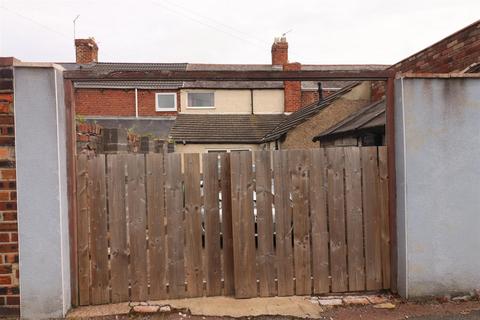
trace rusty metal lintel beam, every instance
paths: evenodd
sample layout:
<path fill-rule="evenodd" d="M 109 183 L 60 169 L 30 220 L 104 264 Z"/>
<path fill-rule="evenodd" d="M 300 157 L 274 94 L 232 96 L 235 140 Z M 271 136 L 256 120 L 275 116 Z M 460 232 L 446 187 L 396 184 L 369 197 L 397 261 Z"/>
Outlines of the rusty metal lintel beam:
<path fill-rule="evenodd" d="M 296 71 L 196 71 L 121 71 L 102 74 L 87 70 L 72 70 L 64 72 L 64 78 L 76 81 L 107 80 L 139 80 L 192 81 L 199 80 L 222 81 L 309 81 L 332 80 L 385 80 L 394 76 L 394 72 L 386 70 L 382 71 L 314 71 L 310 70 Z"/>

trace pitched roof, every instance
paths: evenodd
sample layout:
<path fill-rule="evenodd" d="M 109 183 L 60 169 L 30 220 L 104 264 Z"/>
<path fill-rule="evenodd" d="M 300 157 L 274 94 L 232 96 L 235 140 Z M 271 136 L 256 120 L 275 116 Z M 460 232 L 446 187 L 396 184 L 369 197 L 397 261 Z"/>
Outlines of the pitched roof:
<path fill-rule="evenodd" d="M 261 143 L 263 137 L 284 119 L 286 115 L 280 114 L 257 114 L 253 115 L 249 114 L 178 114 L 175 123 L 170 132 L 171 137 L 179 143 L 183 142 L 192 143 Z"/>
<path fill-rule="evenodd" d="M 304 107 L 293 113 L 287 116 L 283 121 L 264 137 L 263 141 L 266 142 L 275 140 L 279 138 L 293 128 L 307 120 L 311 117 L 315 115 L 322 110 L 327 107 L 333 102 L 341 97 L 346 93 L 350 91 L 355 87 L 361 83 L 359 82 L 355 82 L 328 96 L 324 99 L 320 101 Z"/>
<path fill-rule="evenodd" d="M 152 135 L 158 138 L 164 139 L 168 139 L 169 132 L 174 123 L 174 119 L 157 118 L 143 119 L 131 119 L 119 118 L 97 117 L 88 117 L 86 120 L 87 122 L 99 124 L 105 128 L 121 128 L 130 129 L 137 133 L 141 135 Z"/>
<path fill-rule="evenodd" d="M 345 134 L 361 130 L 377 127 L 384 127 L 386 123 L 385 101 L 384 99 L 362 108 L 345 119 L 316 136 L 311 140 L 317 141 L 325 137 Z"/>

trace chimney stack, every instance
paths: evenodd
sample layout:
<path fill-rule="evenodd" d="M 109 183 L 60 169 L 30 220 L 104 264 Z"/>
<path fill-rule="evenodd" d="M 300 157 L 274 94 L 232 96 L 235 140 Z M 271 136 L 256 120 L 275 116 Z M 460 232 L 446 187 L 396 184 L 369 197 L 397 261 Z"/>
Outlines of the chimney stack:
<path fill-rule="evenodd" d="M 86 39 L 75 39 L 76 57 L 76 63 L 85 64 L 94 62 L 98 62 L 98 47 L 93 37 Z"/>
<path fill-rule="evenodd" d="M 288 43 L 285 37 L 280 37 L 282 38 L 275 38 L 274 42 L 271 49 L 272 61 L 272 65 L 284 65 L 288 63 Z"/>

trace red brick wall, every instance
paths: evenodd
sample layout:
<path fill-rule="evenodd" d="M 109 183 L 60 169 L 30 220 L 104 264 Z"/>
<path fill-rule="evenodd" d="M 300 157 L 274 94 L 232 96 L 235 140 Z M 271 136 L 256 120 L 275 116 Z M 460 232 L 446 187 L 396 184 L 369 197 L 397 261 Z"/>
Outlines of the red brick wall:
<path fill-rule="evenodd" d="M 111 89 L 75 89 L 75 106 L 77 114 L 85 116 L 135 116 L 135 90 Z M 170 90 L 138 90 L 138 104 L 139 116 L 161 116 L 176 115 L 176 112 L 159 112 L 155 111 L 155 92 L 174 92 Z M 177 110 L 180 110 L 180 93 L 177 91 Z"/>
<path fill-rule="evenodd" d="M 478 21 L 462 29 L 419 52 L 395 64 L 388 68 L 397 72 L 436 73 L 441 73 L 460 72 L 475 63 L 480 62 L 480 21 Z M 382 82 L 374 82 L 372 86 L 372 100 L 378 100 L 385 94 L 385 84 Z"/>
<path fill-rule="evenodd" d="M 301 96 L 301 106 L 304 107 L 314 103 L 318 101 L 319 98 L 318 91 L 302 91 Z M 329 95 L 336 91 L 326 90 L 322 90 L 323 94 L 323 98 L 325 98 Z"/>
<path fill-rule="evenodd" d="M 19 281 L 17 217 L 16 190 L 15 147 L 13 102 L 13 70 L 11 66 L 13 62 L 11 58 L 0 58 L 0 173 L 0 315 L 19 315 Z"/>
<path fill-rule="evenodd" d="M 294 112 L 301 108 L 302 104 L 302 100 L 301 83 L 300 81 L 284 81 L 284 108 L 285 112 Z M 284 71 L 293 71 L 301 69 L 301 63 L 288 63 L 283 66 Z"/>

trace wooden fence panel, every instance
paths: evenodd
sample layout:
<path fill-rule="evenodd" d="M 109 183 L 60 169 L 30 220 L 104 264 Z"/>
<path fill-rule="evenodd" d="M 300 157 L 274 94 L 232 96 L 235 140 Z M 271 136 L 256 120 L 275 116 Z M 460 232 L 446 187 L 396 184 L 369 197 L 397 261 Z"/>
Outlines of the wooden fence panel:
<path fill-rule="evenodd" d="M 198 297 L 203 296 L 203 290 L 202 247 L 202 222 L 201 209 L 202 205 L 201 200 L 200 171 L 200 160 L 198 154 L 184 154 L 185 186 L 185 208 L 186 242 L 185 249 L 186 267 L 187 293 L 189 297 Z"/>
<path fill-rule="evenodd" d="M 350 148 L 345 148 L 345 190 L 347 237 L 348 249 L 347 255 L 348 257 L 348 283 L 349 291 L 358 291 L 365 290 L 365 265 L 363 239 L 363 219 L 362 202 L 361 187 L 361 167 L 360 152 L 359 148 L 352 147 Z"/>
<path fill-rule="evenodd" d="M 166 155 L 166 183 L 165 187 L 166 195 L 167 240 L 168 262 L 168 268 L 169 298 L 182 298 L 186 295 L 185 288 L 184 244 L 184 230 L 183 207 L 182 173 L 181 168 L 181 154 L 171 153 Z"/>
<path fill-rule="evenodd" d="M 77 232 L 78 239 L 77 246 L 78 265 L 79 303 L 81 305 L 86 305 L 90 304 L 90 289 L 91 285 L 90 280 L 90 259 L 89 236 L 90 216 L 88 198 L 88 193 L 92 191 L 90 186 L 88 184 L 88 160 L 86 155 L 80 155 L 77 160 L 77 223 L 78 221 Z"/>
<path fill-rule="evenodd" d="M 89 161 L 88 174 L 91 191 L 89 198 L 89 205 L 91 212 L 90 228 L 91 232 L 90 246 L 91 260 L 91 272 L 92 276 L 91 283 L 91 304 L 104 304 L 109 302 L 109 287 L 108 264 L 107 220 L 106 201 L 105 161 L 105 155 L 100 155 Z"/>
<path fill-rule="evenodd" d="M 326 175 L 326 161 L 323 149 L 315 149 L 311 151 L 310 193 L 310 204 L 312 248 L 312 264 L 313 286 L 314 294 L 320 294 L 330 292 L 329 263 L 329 251 L 328 247 L 329 239 L 328 227 L 326 186 L 327 182 Z"/>
<path fill-rule="evenodd" d="M 147 264 L 146 217 L 145 172 L 145 159 L 144 155 L 127 155 L 127 190 L 128 222 L 130 246 L 130 275 L 131 297 L 131 301 L 142 301 L 148 299 Z"/>
<path fill-rule="evenodd" d="M 332 283 L 332 292 L 343 292 L 348 291 L 347 266 L 347 256 L 345 222 L 344 189 L 344 152 L 343 148 L 327 148 L 328 170 L 328 210 L 330 237 L 330 259 Z"/>
<path fill-rule="evenodd" d="M 275 279 L 276 275 L 275 268 L 275 257 L 274 253 L 273 232 L 272 202 L 273 198 L 272 189 L 271 158 L 271 151 L 259 151 L 254 153 L 255 158 L 256 192 L 257 223 L 258 241 L 257 261 L 259 278 L 259 290 L 260 296 L 272 296 L 276 295 L 276 290 Z"/>
<path fill-rule="evenodd" d="M 378 184 L 377 147 L 362 147 L 361 151 L 363 174 L 363 183 L 362 188 L 364 212 L 365 244 L 366 276 L 366 290 L 377 290 L 382 288 L 381 253 L 381 242 L 380 209 L 378 195 Z"/>
<path fill-rule="evenodd" d="M 223 266 L 224 288 L 224 295 L 231 296 L 235 294 L 234 271 L 233 241 L 232 220 L 231 186 L 230 167 L 230 154 L 226 153 L 222 153 L 220 156 L 220 183 L 222 200 L 221 205 L 222 214 L 223 256 Z"/>
<path fill-rule="evenodd" d="M 214 296 L 221 295 L 222 290 L 221 277 L 221 264 L 220 229 L 219 206 L 219 194 L 220 188 L 219 183 L 218 160 L 218 153 L 205 153 L 203 157 L 204 189 L 205 230 L 206 271 L 207 285 L 207 296 Z"/>
<path fill-rule="evenodd" d="M 289 296 L 294 294 L 294 284 L 293 280 L 294 276 L 293 261 L 292 236 L 292 209 L 290 203 L 290 192 L 291 178 L 289 174 L 288 155 L 288 151 L 282 151 L 273 152 L 274 174 L 274 195 L 276 234 L 276 260 L 278 291 L 278 296 Z"/>
<path fill-rule="evenodd" d="M 149 296 L 150 299 L 163 299 L 167 298 L 166 278 L 166 267 L 167 263 L 166 256 L 166 244 L 165 221 L 166 217 L 165 208 L 165 182 L 164 159 L 163 154 L 148 154 L 146 157 L 146 179 L 147 201 L 148 244 L 148 255 L 149 259 L 148 270 L 150 287 Z"/>
<path fill-rule="evenodd" d="M 231 162 L 232 206 L 234 256 L 235 271 L 234 269 L 235 289 L 235 296 L 239 298 L 248 298 L 257 296 L 257 289 L 255 267 L 255 234 L 253 204 L 253 185 L 252 162 L 252 156 L 251 152 L 234 152 L 230 154 Z"/>
<path fill-rule="evenodd" d="M 197 154 L 185 154 L 183 163 L 181 154 L 112 155 L 89 158 L 83 155 L 78 156 L 77 187 L 79 304 L 84 305 L 114 302 L 222 295 L 233 295 L 239 298 L 317 294 L 390 288 L 390 261 L 388 201 L 388 184 L 386 147 L 335 147 L 327 149 L 267 151 L 250 152 Z"/>
<path fill-rule="evenodd" d="M 308 178 L 310 162 L 309 152 L 305 150 L 290 150 L 288 159 L 291 178 L 291 185 L 293 212 L 294 249 L 295 286 L 295 293 L 298 295 L 304 295 L 311 294 L 311 286 L 310 239 L 310 234 L 309 230 L 310 226 L 309 215 L 309 201 Z"/>
<path fill-rule="evenodd" d="M 388 176 L 387 153 L 387 147 L 379 147 L 378 150 L 379 176 L 379 188 L 377 197 L 380 199 L 380 214 L 381 236 L 381 251 L 383 287 L 385 290 L 390 288 L 390 249 L 390 225 L 388 207 Z"/>
<path fill-rule="evenodd" d="M 127 227 L 127 218 L 125 196 L 126 191 L 125 180 L 125 155 L 112 156 L 107 156 L 107 179 L 108 199 L 109 217 L 110 239 L 110 244 L 111 284 L 111 300 L 115 303 L 129 300 L 128 260 Z"/>

